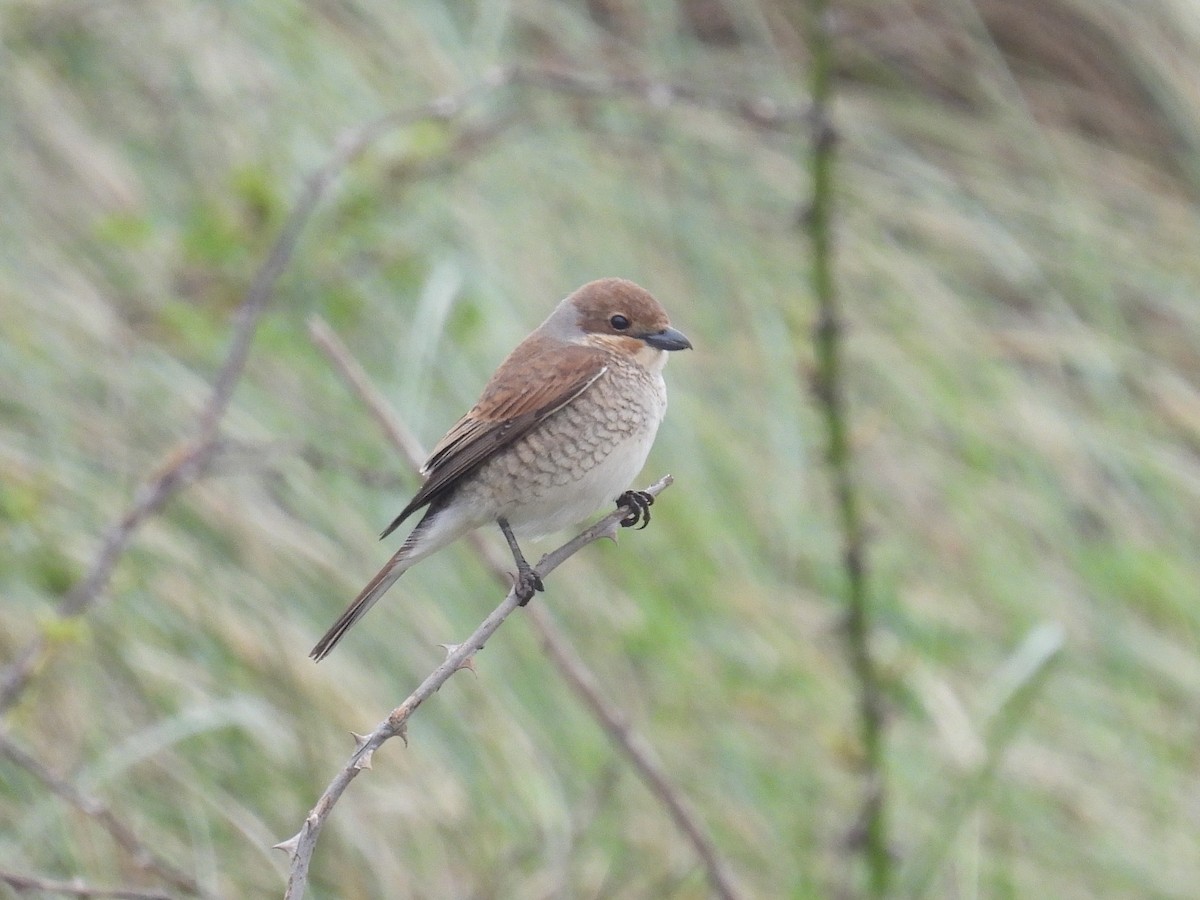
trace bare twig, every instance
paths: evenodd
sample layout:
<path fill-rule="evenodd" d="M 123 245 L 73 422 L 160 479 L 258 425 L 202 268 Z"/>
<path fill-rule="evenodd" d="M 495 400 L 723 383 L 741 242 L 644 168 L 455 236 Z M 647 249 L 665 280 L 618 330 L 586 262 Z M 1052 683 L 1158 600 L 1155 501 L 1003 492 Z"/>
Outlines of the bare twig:
<path fill-rule="evenodd" d="M 373 752 L 391 738 L 405 736 L 407 721 L 419 706 L 432 695 L 459 669 L 467 666 L 472 657 L 520 604 L 514 585 L 501 603 L 464 642 L 448 647 L 447 659 L 426 678 L 410 696 L 397 707 L 369 734 L 358 739 L 355 751 L 319 799 L 297 834 L 275 846 L 288 852 L 291 859 L 291 869 L 284 900 L 299 900 L 306 890 L 309 865 L 322 827 L 348 785 L 363 769 L 370 768 Z M 538 561 L 535 568 L 544 579 L 567 559 L 585 546 L 604 537 L 613 537 L 621 522 L 633 508 L 619 507 L 598 522 Z M 673 482 L 668 474 L 644 490 L 655 497 Z"/>
<path fill-rule="evenodd" d="M 657 761 L 648 743 L 629 725 L 625 716 L 604 695 L 595 676 L 541 606 L 532 603 L 525 610 L 551 662 L 618 751 L 625 756 L 648 789 L 663 805 L 675 825 L 693 847 L 705 868 L 713 893 L 722 900 L 733 900 L 740 896 L 728 867 L 696 813 Z M 426 454 L 418 440 L 396 413 L 343 343 L 322 319 L 313 316 L 308 323 L 311 337 L 362 402 L 387 438 L 406 460 L 414 472 L 419 469 Z M 508 562 L 486 543 L 477 531 L 467 536 L 473 548 L 499 584 L 509 583 Z"/>
<path fill-rule="evenodd" d="M 7 885 L 18 892 L 36 892 L 40 894 L 56 894 L 75 897 L 92 898 L 113 898 L 113 900 L 174 900 L 170 895 L 159 892 L 120 888 L 100 888 L 88 886 L 78 881 L 61 881 L 30 875 L 0 870 L 0 883 Z"/>
<path fill-rule="evenodd" d="M 541 67 L 517 67 L 507 71 L 506 80 L 517 86 L 528 86 L 553 92 L 587 98 L 607 98 L 627 97 L 639 100 L 652 108 L 663 109 L 679 104 L 720 111 L 732 115 L 756 127 L 781 130 L 803 127 L 807 124 L 810 109 L 807 104 L 783 103 L 766 96 L 723 95 L 698 90 L 692 86 L 636 76 L 620 75 L 587 74 L 564 69 Z"/>
<path fill-rule="evenodd" d="M 825 419 L 828 436 L 828 461 L 842 531 L 843 563 L 846 579 L 846 647 L 859 689 L 858 714 L 866 784 L 862 809 L 854 836 L 865 857 L 870 895 L 881 898 L 888 892 L 891 875 L 891 858 L 887 844 L 885 803 L 886 789 L 883 695 L 880 677 L 871 650 L 871 600 L 867 582 L 865 527 L 854 477 L 842 368 L 841 323 L 834 275 L 833 244 L 834 167 L 836 135 L 830 116 L 834 69 L 829 0 L 809 0 L 813 136 L 811 149 L 812 201 L 805 222 L 812 248 L 811 279 L 819 310 L 814 335 L 816 363 L 815 391 Z"/>
<path fill-rule="evenodd" d="M 191 895 L 205 896 L 205 892 L 194 879 L 178 869 L 151 850 L 126 823 L 116 816 L 108 805 L 98 798 L 82 791 L 72 783 L 53 772 L 32 754 L 20 747 L 4 729 L 0 727 L 0 755 L 29 773 L 51 791 L 77 809 L 98 822 L 141 870 L 153 873 L 174 887 Z"/>

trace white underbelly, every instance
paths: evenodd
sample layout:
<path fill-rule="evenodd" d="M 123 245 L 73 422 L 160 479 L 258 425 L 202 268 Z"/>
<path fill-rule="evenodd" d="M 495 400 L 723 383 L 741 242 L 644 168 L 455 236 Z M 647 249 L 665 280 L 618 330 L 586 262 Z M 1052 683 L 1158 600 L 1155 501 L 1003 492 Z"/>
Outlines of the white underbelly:
<path fill-rule="evenodd" d="M 570 483 L 555 487 L 533 500 L 512 506 L 508 517 L 515 534 L 528 537 L 540 537 L 579 523 L 604 507 L 614 505 L 616 497 L 627 490 L 644 465 L 658 428 L 656 422 L 653 427 L 622 442 L 601 461 Z"/>

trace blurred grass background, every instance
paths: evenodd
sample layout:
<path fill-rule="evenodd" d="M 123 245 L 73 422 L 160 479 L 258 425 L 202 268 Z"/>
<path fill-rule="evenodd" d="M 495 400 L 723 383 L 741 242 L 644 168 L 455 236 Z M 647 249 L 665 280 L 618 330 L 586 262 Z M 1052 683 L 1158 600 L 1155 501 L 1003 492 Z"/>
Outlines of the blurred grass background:
<path fill-rule="evenodd" d="M 399 129 L 353 165 L 311 223 L 264 324 L 223 434 L 242 451 L 142 528 L 100 607 L 78 623 L 53 624 L 52 605 L 86 570 L 102 534 L 166 450 L 188 433 L 226 348 L 233 313 L 305 177 L 349 126 L 474 85 L 496 66 L 517 63 L 661 80 L 715 95 L 804 103 L 806 23 L 797 6 L 778 0 L 385 2 L 381 0 L 255 3 L 8 0 L 0 5 L 0 590 L 0 662 L 43 632 L 53 645 L 6 727 L 45 763 L 105 800 L 215 897 L 278 896 L 287 864 L 278 850 L 351 749 L 347 731 L 372 728 L 500 598 L 466 547 L 419 566 L 325 664 L 313 666 L 306 651 L 390 551 L 373 540 L 416 485 L 305 336 L 310 313 L 326 317 L 428 445 L 471 403 L 497 361 L 566 293 L 589 278 L 622 274 L 651 288 L 698 347 L 669 366 L 672 404 L 645 476 L 676 475 L 647 530 L 575 556 L 539 596 L 696 806 L 750 897 L 853 895 L 862 886 L 846 843 L 860 797 L 853 686 L 839 636 L 839 540 L 822 463 L 823 427 L 805 387 L 812 351 L 787 335 L 812 321 L 803 233 L 808 143 L 802 127 L 769 130 L 717 109 L 619 96 L 584 99 L 521 86 L 490 92 L 454 122 Z M 838 271 L 846 315 L 853 440 L 870 524 L 876 648 L 889 685 L 889 816 L 900 869 L 945 838 L 929 894 L 944 897 L 1188 897 L 1200 880 L 1200 164 L 1200 9 L 1193 0 L 848 1 L 837 5 Z M 703 897 L 708 889 L 691 850 L 550 669 L 519 616 L 412 721 L 409 749 L 390 744 L 341 801 L 314 857 L 313 897 Z M 153 884 L 99 827 L 8 761 L 0 761 L 0 868 L 106 884 Z M 1018 646 L 1047 622 L 1063 628 L 1065 646 L 978 803 L 950 834 L 946 815 L 984 763 L 984 735 Z"/>

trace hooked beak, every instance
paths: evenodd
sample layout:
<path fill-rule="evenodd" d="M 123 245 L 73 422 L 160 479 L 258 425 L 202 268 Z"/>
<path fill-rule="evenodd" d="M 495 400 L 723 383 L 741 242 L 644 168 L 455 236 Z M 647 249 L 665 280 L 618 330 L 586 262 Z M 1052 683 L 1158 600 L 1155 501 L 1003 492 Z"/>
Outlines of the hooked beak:
<path fill-rule="evenodd" d="M 659 331 L 639 336 L 645 343 L 654 348 L 666 351 L 673 351 L 692 348 L 692 344 L 683 333 L 671 327 L 668 327 Z"/>

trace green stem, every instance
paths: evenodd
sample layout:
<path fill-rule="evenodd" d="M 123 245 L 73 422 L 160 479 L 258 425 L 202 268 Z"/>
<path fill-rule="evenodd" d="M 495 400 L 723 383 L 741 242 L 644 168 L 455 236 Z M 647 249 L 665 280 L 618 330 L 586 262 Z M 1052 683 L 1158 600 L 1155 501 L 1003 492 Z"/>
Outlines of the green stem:
<path fill-rule="evenodd" d="M 885 897 L 891 877 L 891 860 L 887 844 L 885 806 L 886 788 L 882 692 L 879 674 L 870 649 L 871 614 L 865 556 L 865 529 L 854 479 L 842 370 L 841 325 L 833 267 L 832 227 L 834 170 L 836 142 L 829 109 L 833 86 L 833 59 L 828 0 L 809 0 L 811 15 L 811 76 L 813 143 L 811 154 L 812 199 L 805 226 L 812 246 L 811 281 L 818 309 L 814 335 L 816 359 L 816 393 L 823 411 L 828 437 L 828 459 L 843 539 L 843 562 L 846 578 L 846 644 L 850 663 L 858 684 L 858 716 L 866 785 L 859 828 L 868 876 L 869 896 Z"/>

